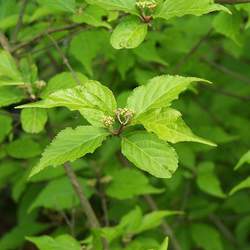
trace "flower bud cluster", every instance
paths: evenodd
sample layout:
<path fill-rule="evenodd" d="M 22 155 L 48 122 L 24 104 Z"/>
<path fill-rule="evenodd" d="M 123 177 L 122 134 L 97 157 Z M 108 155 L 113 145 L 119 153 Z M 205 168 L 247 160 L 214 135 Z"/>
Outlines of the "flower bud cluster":
<path fill-rule="evenodd" d="M 115 119 L 111 116 L 105 116 L 103 119 L 103 123 L 105 127 L 110 128 L 112 127 L 115 122 Z"/>
<path fill-rule="evenodd" d="M 154 9 L 157 5 L 156 1 L 154 0 L 137 0 L 136 5 L 138 8 L 143 9 L 150 9 L 150 10 Z"/>
<path fill-rule="evenodd" d="M 127 108 L 118 108 L 115 112 L 117 118 L 120 124 L 125 125 L 127 125 L 130 121 L 134 115 L 134 112 L 131 110 Z"/>

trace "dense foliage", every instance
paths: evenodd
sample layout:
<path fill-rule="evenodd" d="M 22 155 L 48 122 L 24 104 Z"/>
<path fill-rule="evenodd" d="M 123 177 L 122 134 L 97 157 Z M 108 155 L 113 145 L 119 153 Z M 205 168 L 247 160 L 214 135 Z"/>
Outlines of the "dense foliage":
<path fill-rule="evenodd" d="M 246 0 L 22 0 L 0 0 L 0 236 L 0 250 L 102 250 L 199 250 L 250 250 L 250 207 L 249 196 L 250 178 L 249 174 L 250 154 L 250 2 Z"/>

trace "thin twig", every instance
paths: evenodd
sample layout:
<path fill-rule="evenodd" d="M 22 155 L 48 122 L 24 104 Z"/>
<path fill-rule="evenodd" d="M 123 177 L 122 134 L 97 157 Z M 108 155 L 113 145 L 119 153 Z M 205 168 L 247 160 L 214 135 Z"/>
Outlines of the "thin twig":
<path fill-rule="evenodd" d="M 42 32 L 29 40 L 21 43 L 17 45 L 17 46 L 12 49 L 13 54 L 14 53 L 19 50 L 28 46 L 35 43 L 36 42 L 47 36 L 49 34 L 51 34 L 59 32 L 67 31 L 78 28 L 79 27 L 83 27 L 86 25 L 82 23 L 76 23 L 78 24 L 73 24 L 66 26 L 58 28 L 52 28 Z"/>
<path fill-rule="evenodd" d="M 54 45 L 63 61 L 63 62 L 65 65 L 69 70 L 72 75 L 73 78 L 78 85 L 81 85 L 81 82 L 76 73 L 73 69 L 69 62 L 69 61 L 65 55 L 64 54 L 62 50 L 59 46 L 55 39 L 48 33 L 47 35 L 48 37 Z"/>
<path fill-rule="evenodd" d="M 250 84 L 250 78 L 247 77 L 226 67 L 215 62 L 211 61 L 204 57 L 202 57 L 201 60 L 201 62 L 205 63 L 219 71 L 227 75 L 240 81 L 245 83 Z"/>
<path fill-rule="evenodd" d="M 174 250 L 181 250 L 181 248 L 180 244 L 175 236 L 175 235 L 172 229 L 168 223 L 164 220 L 163 220 L 162 224 L 162 228 L 167 236 L 169 236 L 170 240 L 171 243 Z M 147 203 L 152 211 L 156 211 L 159 210 L 157 205 L 153 198 L 149 195 L 144 195 L 144 198 Z"/>
<path fill-rule="evenodd" d="M 230 231 L 224 224 L 219 217 L 214 214 L 211 214 L 208 216 L 211 221 L 212 221 L 221 232 L 228 241 L 232 244 L 236 246 L 237 246 L 237 242 L 234 236 Z"/>
<path fill-rule="evenodd" d="M 69 163 L 65 163 L 64 166 L 65 171 L 75 191 L 79 198 L 81 206 L 86 216 L 91 227 L 92 228 L 99 228 L 100 226 L 100 224 L 94 211 L 85 195 L 83 191 L 83 189 L 78 180 L 76 175 L 71 166 Z"/>
<path fill-rule="evenodd" d="M 21 8 L 20 10 L 18 19 L 17 24 L 13 33 L 12 38 L 12 42 L 15 42 L 17 40 L 17 36 L 23 24 L 23 19 L 25 12 L 25 10 L 27 6 L 29 0 L 23 0 L 21 4 Z"/>

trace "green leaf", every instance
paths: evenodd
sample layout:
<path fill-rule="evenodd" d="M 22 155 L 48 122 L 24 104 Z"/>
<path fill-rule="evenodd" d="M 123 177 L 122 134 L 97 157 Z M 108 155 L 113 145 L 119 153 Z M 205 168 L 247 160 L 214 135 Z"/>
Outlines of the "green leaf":
<path fill-rule="evenodd" d="M 142 45 L 132 51 L 138 56 L 138 57 L 145 61 L 149 62 L 153 62 L 161 64 L 167 66 L 165 65 L 169 65 L 168 64 L 165 60 L 161 58 L 156 48 L 156 45 L 154 41 L 148 40 L 149 41 L 145 41 Z"/>
<path fill-rule="evenodd" d="M 63 72 L 56 75 L 51 78 L 46 86 L 46 88 L 42 91 L 41 96 L 42 98 L 46 98 L 51 94 L 59 90 L 62 90 L 75 87 L 77 86 L 76 80 L 73 77 L 71 73 L 67 72 Z M 87 80 L 87 77 L 84 75 L 80 73 L 76 72 L 77 78 L 82 82 Z"/>
<path fill-rule="evenodd" d="M 62 90 L 57 91 L 48 96 L 46 99 L 38 102 L 19 106 L 16 108 L 27 108 L 31 107 L 44 108 L 52 108 L 62 106 L 69 108 L 71 110 L 77 110 L 81 112 L 89 122 L 95 126 L 97 125 L 102 126 L 102 120 L 105 115 L 113 115 L 117 105 L 115 98 L 111 90 L 110 90 L 105 86 L 96 81 L 91 80 L 87 80 L 83 82 L 82 81 L 82 85 L 73 88 Z M 100 121 L 98 124 L 96 120 Z M 95 116 L 92 115 L 95 114 Z"/>
<path fill-rule="evenodd" d="M 82 249 L 80 243 L 73 238 L 72 236 L 68 235 L 64 234 L 66 235 L 62 235 L 55 237 L 57 238 L 53 238 L 49 236 L 29 237 L 26 239 L 32 242 L 37 246 L 39 250 L 80 250 Z"/>
<path fill-rule="evenodd" d="M 215 11 L 225 11 L 229 13 L 231 12 L 225 7 L 221 5 L 213 3 L 213 0 L 166 0 L 159 6 L 153 15 L 154 18 L 162 18 L 168 20 L 174 17 L 181 17 L 185 15 L 192 15 L 199 16 Z"/>
<path fill-rule="evenodd" d="M 0 76 L 5 76 L 11 79 L 15 80 L 22 81 L 22 78 L 20 73 L 17 68 L 15 61 L 9 53 L 5 51 L 0 51 Z"/>
<path fill-rule="evenodd" d="M 178 160 L 177 155 L 174 149 L 164 142 L 159 139 L 155 135 L 144 132 L 134 132 L 122 138 L 122 152 L 131 162 L 135 164 L 135 166 L 159 178 L 171 178 L 173 173 L 175 172 L 178 166 Z"/>
<path fill-rule="evenodd" d="M 107 195 L 114 198 L 121 199 L 128 199 L 138 195 L 154 193 L 160 193 L 164 190 L 158 189 L 150 185 L 148 179 L 140 172 L 134 169 L 123 169 L 115 172 L 111 175 L 112 177 L 112 181 L 110 185 L 108 186 L 107 191 Z"/>
<path fill-rule="evenodd" d="M 161 75 L 163 76 L 158 76 L 153 78 L 145 85 L 136 88 L 128 99 L 128 108 L 134 111 L 135 113 L 134 123 L 136 123 L 136 118 L 138 119 L 141 115 L 150 110 L 155 109 L 166 107 L 170 106 L 172 101 L 178 98 L 179 94 L 186 90 L 191 83 L 199 81 L 207 82 L 208 81 L 198 78 L 190 77 L 186 77 L 166 75 Z"/>
<path fill-rule="evenodd" d="M 0 144 L 4 139 L 10 132 L 12 128 L 12 119 L 10 115 L 0 113 Z"/>
<path fill-rule="evenodd" d="M 217 231 L 217 230 L 210 226 L 205 224 L 192 224 L 191 229 L 191 234 L 193 239 L 196 244 L 197 247 L 200 247 L 205 250 L 222 250 L 224 249 L 222 243 L 220 235 Z"/>
<path fill-rule="evenodd" d="M 250 188 L 250 176 L 248 177 L 244 180 L 242 181 L 238 184 L 230 191 L 230 195 L 232 195 L 239 191 L 243 189 Z"/>
<path fill-rule="evenodd" d="M 138 47 L 144 40 L 147 34 L 147 24 L 143 23 L 139 18 L 135 17 L 128 17 L 121 21 L 118 25 L 114 30 L 111 36 L 111 45 L 116 49 L 124 49 L 122 48 L 130 49 Z"/>
<path fill-rule="evenodd" d="M 28 109 L 23 109 L 21 112 L 21 122 L 23 130 L 28 133 L 39 133 L 43 130 L 45 125 L 47 121 L 47 114 L 46 110 L 38 108 L 26 108 Z"/>
<path fill-rule="evenodd" d="M 167 236 L 164 241 L 158 250 L 167 250 L 168 248 L 169 243 L 169 239 Z"/>
<path fill-rule="evenodd" d="M 76 5 L 76 1 L 74 0 L 37 0 L 38 3 L 45 7 L 50 9 L 57 10 L 61 11 L 74 13 L 75 11 Z"/>
<path fill-rule="evenodd" d="M 3 107 L 20 102 L 21 100 L 25 98 L 25 96 L 22 90 L 12 87 L 0 87 L 0 107 Z"/>
<path fill-rule="evenodd" d="M 79 199 L 76 195 L 72 186 L 68 178 L 66 177 L 62 177 L 62 178 L 50 181 L 46 186 L 46 187 L 42 189 L 40 193 L 36 196 L 29 209 L 29 213 L 30 212 L 36 208 L 41 207 L 42 207 L 59 211 L 65 209 L 70 209 L 78 205 L 79 203 Z M 87 185 L 87 181 L 86 180 L 82 178 L 78 178 L 78 180 L 87 198 L 89 198 L 90 197 L 92 193 L 90 189 Z"/>
<path fill-rule="evenodd" d="M 49 227 L 47 225 L 32 221 L 25 221 L 27 222 L 18 225 L 14 227 L 8 232 L 0 239 L 0 249 L 3 250 L 18 249 L 24 243 L 25 239 L 25 237 L 35 235 L 41 233 Z"/>
<path fill-rule="evenodd" d="M 247 163 L 250 164 L 250 150 L 246 152 L 240 159 L 234 169 L 236 170 L 240 168 L 243 164 Z"/>
<path fill-rule="evenodd" d="M 18 159 L 27 159 L 32 158 L 41 154 L 41 148 L 39 144 L 31 139 L 27 138 L 20 138 L 22 139 L 18 139 L 8 144 L 6 148 L 8 154 L 12 157 Z"/>
<path fill-rule="evenodd" d="M 39 164 L 34 167 L 30 173 L 30 177 L 38 173 L 43 169 L 51 165 L 55 167 L 69 161 L 73 161 L 77 159 L 82 157 L 88 153 L 92 153 L 99 147 L 109 134 L 105 129 L 97 128 L 90 126 L 80 126 L 75 129 L 68 128 L 60 132 L 46 149 L 42 155 Z"/>
<path fill-rule="evenodd" d="M 172 143 L 176 143 L 186 141 L 196 142 L 206 144 L 211 146 L 215 146 L 215 144 L 200 137 L 194 135 L 190 128 L 186 125 L 181 116 L 180 112 L 174 109 L 170 108 L 165 108 L 161 109 L 154 110 L 143 116 L 141 122 L 147 131 L 155 133 L 160 139 L 168 141 Z"/>
<path fill-rule="evenodd" d="M 214 171 L 215 166 L 214 165 L 212 162 L 203 162 L 205 163 L 201 163 L 198 167 L 197 176 L 197 184 L 200 189 L 204 192 L 219 198 L 225 198 L 226 196 L 221 187 L 220 181 L 216 175 Z"/>
<path fill-rule="evenodd" d="M 85 69 L 87 73 L 91 76 L 93 76 L 92 61 L 97 57 L 98 53 L 99 53 L 103 52 L 106 47 L 108 46 L 112 47 L 109 45 L 109 34 L 101 30 L 88 30 L 83 32 L 82 32 L 74 37 L 70 45 L 70 51 L 73 56 L 80 62 L 81 62 Z"/>
<path fill-rule="evenodd" d="M 78 13 L 73 16 L 73 21 L 77 23 L 85 23 L 92 26 L 97 27 L 105 27 L 109 29 L 111 29 L 111 27 L 109 23 L 102 20 L 104 15 L 105 16 L 108 15 L 108 12 L 98 6 L 90 5 L 91 6 L 87 6 L 82 13 L 78 14 Z"/>
<path fill-rule="evenodd" d="M 241 45 L 243 41 L 242 37 L 241 28 L 242 20 L 240 12 L 238 12 L 234 11 L 232 16 L 227 13 L 219 13 L 215 18 L 213 22 L 213 26 L 216 32 L 220 33 L 233 40 L 237 45 Z"/>
<path fill-rule="evenodd" d="M 177 211 L 157 211 L 147 214 L 144 216 L 140 225 L 136 231 L 133 233 L 139 234 L 143 232 L 157 227 L 162 223 L 162 219 L 165 217 L 179 214 L 183 214 L 181 212 Z"/>
<path fill-rule="evenodd" d="M 111 10 L 115 10 L 122 11 L 130 13 L 137 15 L 139 14 L 135 4 L 136 4 L 136 0 L 125 0 L 127 1 L 121 0 L 86 0 L 87 3 L 97 5 L 105 9 Z"/>

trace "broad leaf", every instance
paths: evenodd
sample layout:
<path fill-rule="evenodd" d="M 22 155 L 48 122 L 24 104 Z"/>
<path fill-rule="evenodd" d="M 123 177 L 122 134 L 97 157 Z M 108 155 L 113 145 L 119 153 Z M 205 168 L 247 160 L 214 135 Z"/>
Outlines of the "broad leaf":
<path fill-rule="evenodd" d="M 241 15 L 240 13 L 235 11 L 234 13 L 233 11 L 233 15 L 227 14 L 229 13 L 219 13 L 215 18 L 213 24 L 215 31 L 226 36 L 227 37 L 233 40 L 237 45 L 241 45 L 242 41 L 243 41 L 242 38 L 241 28 L 242 20 Z"/>
<path fill-rule="evenodd" d="M 66 235 L 62 235 L 55 237 L 57 238 L 53 238 L 49 236 L 31 237 L 27 237 L 27 241 L 28 240 L 32 242 L 37 246 L 39 250 L 80 250 L 82 249 L 80 243 L 71 236 L 64 234 Z"/>
<path fill-rule="evenodd" d="M 147 24 L 143 23 L 139 18 L 135 17 L 129 17 L 123 20 L 122 20 L 120 24 L 116 27 L 111 36 L 111 45 L 116 49 L 120 49 L 125 48 L 130 49 L 138 47 L 143 41 L 145 39 L 147 32 Z"/>
<path fill-rule="evenodd" d="M 119 199 L 126 199 L 131 198 L 138 195 L 154 193 L 160 193 L 164 190 L 158 189 L 150 185 L 148 179 L 140 172 L 134 169 L 123 169 L 117 171 L 110 176 L 112 176 L 112 180 L 110 185 L 108 186 L 107 190 L 107 194 L 111 197 L 113 197 Z"/>
<path fill-rule="evenodd" d="M 160 108 L 166 107 L 170 106 L 172 101 L 178 98 L 179 94 L 186 90 L 191 83 L 199 81 L 207 82 L 204 80 L 199 78 L 189 77 L 175 76 L 167 75 L 158 76 L 153 78 L 145 85 L 136 88 L 128 99 L 128 107 L 135 112 L 135 118 L 139 118 L 142 114 L 150 110 Z"/>
<path fill-rule="evenodd" d="M 82 13 L 78 14 L 78 13 L 74 16 L 73 17 L 73 21 L 77 23 L 85 23 L 92 26 L 97 27 L 105 27 L 109 29 L 111 29 L 111 27 L 109 23 L 102 20 L 104 15 L 105 16 L 108 15 L 107 11 L 97 6 L 91 5 L 87 7 L 86 7 Z"/>
<path fill-rule="evenodd" d="M 239 169 L 242 165 L 246 163 L 250 164 L 250 150 L 244 154 L 240 159 L 235 167 L 235 170 Z"/>
<path fill-rule="evenodd" d="M 59 211 L 65 209 L 70 209 L 73 207 L 77 206 L 79 203 L 79 199 L 76 195 L 72 186 L 72 185 L 67 177 L 62 178 L 50 181 L 45 188 L 42 189 L 40 193 L 36 196 L 29 209 L 29 212 L 38 207 L 42 207 L 51 209 Z M 92 193 L 90 189 L 87 185 L 87 180 L 86 180 L 82 178 L 78 178 L 78 180 L 81 186 L 84 190 L 85 195 L 89 198 L 90 197 Z"/>
<path fill-rule="evenodd" d="M 206 144 L 212 146 L 216 146 L 213 143 L 195 135 L 193 133 L 190 128 L 186 125 L 181 116 L 180 112 L 174 109 L 170 108 L 164 108 L 160 109 L 150 112 L 144 116 L 141 122 L 143 124 L 147 131 L 155 133 L 160 139 L 168 141 L 174 143 L 186 141 L 190 141 L 195 142 Z"/>
<path fill-rule="evenodd" d="M 136 8 L 136 0 L 99 0 L 86 0 L 86 2 L 90 4 L 94 4 L 99 6 L 105 9 L 112 10 L 117 10 L 126 12 L 138 15 L 139 14 L 137 9 Z"/>
<path fill-rule="evenodd" d="M 200 247 L 205 250 L 212 250 L 210 249 L 217 250 L 222 250 L 224 249 L 220 235 L 217 230 L 210 226 L 205 224 L 192 224 L 191 227 L 191 234 L 194 241 L 197 247 Z"/>
<path fill-rule="evenodd" d="M 41 98 L 46 98 L 51 94 L 56 91 L 65 89 L 72 88 L 77 86 L 77 83 L 70 72 L 63 72 L 56 75 L 51 78 L 46 86 L 46 87 L 42 92 L 41 96 L 43 97 Z M 79 80 L 80 81 L 82 82 L 87 80 L 87 77 L 84 75 L 80 73 L 76 72 L 76 75 Z"/>
<path fill-rule="evenodd" d="M 23 109 L 21 112 L 21 121 L 23 130 L 27 132 L 28 133 L 38 133 L 42 131 L 47 121 L 47 111 L 43 109 L 37 108 L 26 108 L 28 109 Z"/>
<path fill-rule="evenodd" d="M 0 107 L 3 107 L 8 106 L 12 104 L 20 102 L 21 100 L 25 98 L 25 95 L 22 90 L 12 87 L 0 87 Z"/>
<path fill-rule="evenodd" d="M 247 177 L 247 178 L 234 187 L 230 192 L 230 196 L 231 195 L 243 189 L 247 189 L 248 188 L 249 190 L 250 186 L 250 177 Z"/>
<path fill-rule="evenodd" d="M 112 114 L 116 107 L 116 102 L 112 92 L 108 88 L 96 81 L 91 80 L 87 80 L 82 82 L 81 86 L 66 89 L 57 91 L 49 95 L 48 98 L 38 102 L 25 105 L 18 106 L 18 108 L 36 107 L 41 108 L 50 108 L 63 106 L 68 108 L 71 110 L 80 110 L 86 108 L 95 108 L 108 113 Z"/>
<path fill-rule="evenodd" d="M 181 214 L 182 214 L 181 212 L 177 211 L 157 211 L 147 214 L 144 216 L 140 225 L 134 233 L 138 234 L 151 229 L 158 227 L 161 223 L 163 218 L 170 216 Z"/>
<path fill-rule="evenodd" d="M 210 12 L 216 11 L 220 11 L 222 10 L 230 13 L 228 9 L 227 8 L 223 6 L 218 4 L 214 4 L 214 0 L 166 0 L 160 5 L 158 7 L 155 13 L 153 14 L 154 18 L 162 18 L 167 20 L 172 18 L 175 17 L 180 17 L 186 15 L 194 15 L 198 16 L 209 13 Z"/>
<path fill-rule="evenodd" d="M 159 178 L 170 178 L 176 170 L 178 166 L 178 159 L 175 150 L 166 143 L 157 138 L 155 135 L 144 132 L 133 132 L 133 133 L 123 137 L 122 140 L 122 152 L 131 162 L 135 164 L 135 166 Z"/>
<path fill-rule="evenodd" d="M 46 149 L 42 155 L 39 164 L 34 167 L 29 175 L 31 176 L 35 175 L 43 169 L 51 165 L 55 167 L 69 161 L 73 161 L 77 159 L 82 157 L 88 153 L 94 153 L 95 149 L 99 147 L 108 135 L 109 134 L 105 129 L 97 128 L 89 126 L 80 126 L 75 129 L 68 128 L 60 132 L 52 142 Z"/>
<path fill-rule="evenodd" d="M 49 9 L 57 10 L 61 11 L 74 13 L 75 11 L 76 5 L 76 1 L 74 0 L 37 0 L 39 4 L 40 4 L 45 7 Z"/>
<path fill-rule="evenodd" d="M 200 189 L 204 192 L 219 198 L 225 198 L 226 196 L 221 187 L 220 181 L 218 177 L 216 175 L 214 169 L 215 167 L 213 163 L 209 162 L 204 162 L 198 166 L 197 177 L 197 184 Z"/>
<path fill-rule="evenodd" d="M 18 79 L 21 83 L 22 82 L 22 78 L 20 73 L 17 68 L 15 61 L 9 53 L 4 51 L 0 51 L 0 76 L 5 76 L 9 78 L 17 81 Z"/>
<path fill-rule="evenodd" d="M 41 154 L 41 147 L 38 143 L 31 139 L 27 138 L 20 138 L 22 139 L 18 139 L 8 144 L 6 148 L 8 155 L 9 155 L 14 158 L 19 159 L 27 159 L 32 158 Z"/>

